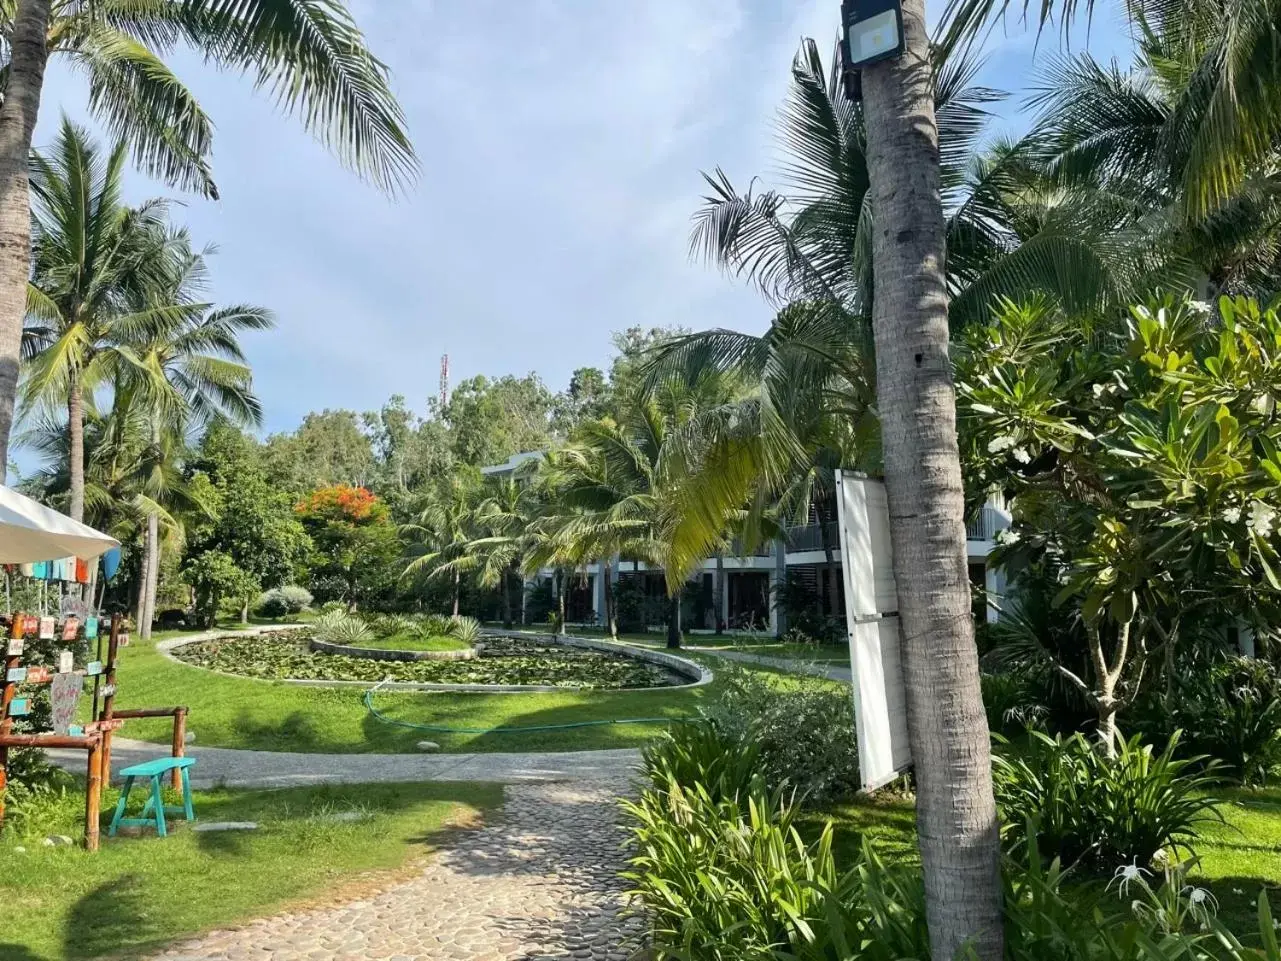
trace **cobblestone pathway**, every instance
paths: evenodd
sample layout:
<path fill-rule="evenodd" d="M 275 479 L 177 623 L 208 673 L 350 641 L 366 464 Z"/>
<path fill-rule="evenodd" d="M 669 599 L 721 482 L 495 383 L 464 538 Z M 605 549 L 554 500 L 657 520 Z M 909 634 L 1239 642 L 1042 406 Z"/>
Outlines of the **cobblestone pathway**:
<path fill-rule="evenodd" d="M 504 809 L 480 829 L 457 832 L 414 878 L 392 883 L 381 892 L 339 905 L 282 914 L 182 943 L 155 957 L 154 961 L 506 961 L 510 959 L 579 959 L 586 961 L 626 961 L 636 950 L 637 921 L 620 917 L 623 900 L 617 872 L 621 863 L 619 813 L 613 800 L 628 789 L 626 779 L 618 777 L 605 780 L 508 785 Z"/>

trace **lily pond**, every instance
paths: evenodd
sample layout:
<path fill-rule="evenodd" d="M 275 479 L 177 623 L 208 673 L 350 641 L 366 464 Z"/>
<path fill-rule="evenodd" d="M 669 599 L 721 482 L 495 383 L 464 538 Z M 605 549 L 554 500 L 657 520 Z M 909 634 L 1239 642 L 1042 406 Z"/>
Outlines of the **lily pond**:
<path fill-rule="evenodd" d="M 480 656 L 471 660 L 403 662 L 361 659 L 309 650 L 309 631 L 287 631 L 250 636 L 230 637 L 184 645 L 171 652 L 179 660 L 202 668 L 262 679 L 351 680 L 377 682 L 389 677 L 395 681 L 459 684 L 531 685 L 610 690 L 670 686 L 685 683 L 684 679 L 659 666 L 616 654 L 579 649 L 531 640 L 486 637 Z"/>

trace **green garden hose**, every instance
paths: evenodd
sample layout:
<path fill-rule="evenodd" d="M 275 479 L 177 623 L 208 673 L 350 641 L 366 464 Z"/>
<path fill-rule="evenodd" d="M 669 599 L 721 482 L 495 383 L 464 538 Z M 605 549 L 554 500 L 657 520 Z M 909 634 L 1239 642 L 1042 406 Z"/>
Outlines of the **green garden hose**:
<path fill-rule="evenodd" d="M 541 732 L 598 726 L 622 724 L 680 723 L 696 719 L 689 717 L 660 717 L 609 719 L 544 725 L 483 728 L 468 728 L 421 724 L 389 717 L 378 710 L 373 703 L 373 695 L 386 682 L 383 681 L 366 691 L 363 700 L 367 710 L 374 718 L 388 724 L 427 732 L 475 735 Z"/>

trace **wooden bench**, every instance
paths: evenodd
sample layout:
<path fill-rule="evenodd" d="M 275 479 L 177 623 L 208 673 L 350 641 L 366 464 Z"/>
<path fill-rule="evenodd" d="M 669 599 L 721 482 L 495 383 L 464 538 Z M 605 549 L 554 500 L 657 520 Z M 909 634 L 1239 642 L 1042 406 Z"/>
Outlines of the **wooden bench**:
<path fill-rule="evenodd" d="M 121 794 L 108 833 L 108 837 L 115 837 L 120 826 L 154 827 L 158 837 L 167 837 L 166 814 L 182 815 L 187 822 L 195 821 L 188 773 L 188 769 L 196 763 L 196 759 L 188 757 L 165 757 L 124 768 L 120 773 L 125 779 Z M 136 778 L 147 778 L 150 782 L 150 794 L 140 817 L 125 817 L 131 789 Z M 163 776 L 171 771 L 180 773 L 183 804 L 179 807 L 164 805 L 161 782 Z"/>

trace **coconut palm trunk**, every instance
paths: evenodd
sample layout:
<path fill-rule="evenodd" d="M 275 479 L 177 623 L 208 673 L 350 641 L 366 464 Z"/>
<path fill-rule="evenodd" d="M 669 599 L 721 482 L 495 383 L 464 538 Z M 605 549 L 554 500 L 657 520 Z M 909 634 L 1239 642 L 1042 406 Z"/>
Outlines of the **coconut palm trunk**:
<path fill-rule="evenodd" d="M 717 553 L 716 557 L 714 602 L 715 606 L 714 621 L 716 635 L 723 635 L 725 628 L 725 576 L 724 557 L 722 553 Z"/>
<path fill-rule="evenodd" d="M 501 579 L 501 586 L 503 606 L 503 628 L 510 630 L 514 627 L 513 612 L 513 607 L 511 595 L 511 582 L 512 572 L 509 568 L 504 570 Z"/>
<path fill-rule="evenodd" d="M 670 649 L 680 649 L 682 642 L 681 611 L 681 599 L 682 595 L 681 591 L 676 591 L 669 597 L 669 611 L 667 631 L 666 647 Z"/>
<path fill-rule="evenodd" d="M 14 22 L 4 100 L 0 108 L 0 480 L 5 479 L 17 386 L 22 331 L 26 310 L 26 292 L 31 262 L 28 162 L 39 107 L 48 52 L 46 37 L 52 0 L 19 0 Z"/>
<path fill-rule="evenodd" d="M 616 608 L 614 596 L 614 587 L 612 579 L 612 562 L 606 558 L 601 560 L 601 575 L 603 579 L 604 619 L 609 635 L 613 639 L 617 639 L 618 633 Z"/>
<path fill-rule="evenodd" d="M 146 560 L 145 601 L 145 611 L 139 626 L 139 631 L 142 638 L 148 640 L 151 636 L 151 630 L 156 614 L 156 601 L 161 554 L 158 517 L 155 513 L 148 515 L 145 555 Z"/>
<path fill-rule="evenodd" d="M 1002 955 L 998 825 L 991 780 L 989 735 L 983 707 L 971 609 L 948 323 L 938 142 L 924 0 L 904 0 L 904 55 L 863 69 L 862 79 L 873 212 L 874 328 L 879 403 L 897 585 L 909 734 L 917 780 L 917 822 L 933 958 L 950 960 L 968 942 L 982 961 L 998 961 Z"/>
<path fill-rule="evenodd" d="M 83 522 L 85 495 L 83 391 L 78 371 L 73 369 L 70 373 L 67 406 L 68 415 L 69 469 L 69 494 L 68 515 L 77 522 Z"/>

